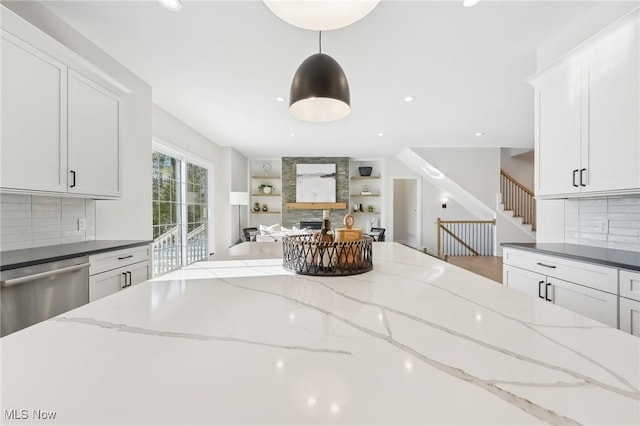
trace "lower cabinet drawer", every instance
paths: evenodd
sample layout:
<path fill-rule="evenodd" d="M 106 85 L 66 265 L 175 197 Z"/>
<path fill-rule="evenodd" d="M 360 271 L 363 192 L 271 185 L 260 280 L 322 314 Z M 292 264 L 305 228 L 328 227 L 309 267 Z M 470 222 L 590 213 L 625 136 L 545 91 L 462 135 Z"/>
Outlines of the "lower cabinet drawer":
<path fill-rule="evenodd" d="M 94 275 L 89 277 L 89 303 L 145 281 L 150 278 L 150 264 L 147 260 L 135 264 Z"/>
<path fill-rule="evenodd" d="M 127 249 L 111 251 L 90 256 L 89 260 L 91 264 L 89 274 L 93 275 L 143 261 L 148 261 L 150 258 L 150 246 L 141 246 Z"/>
<path fill-rule="evenodd" d="M 624 297 L 620 297 L 619 306 L 620 329 L 633 335 L 640 337 L 640 301 L 628 299 Z"/>
<path fill-rule="evenodd" d="M 610 293 L 614 294 L 618 294 L 618 270 L 616 269 L 583 262 L 568 260 L 560 257 L 540 255 L 526 251 L 510 249 L 504 249 L 503 256 L 503 260 L 504 264 L 514 266 L 547 276 L 575 283 Z"/>
<path fill-rule="evenodd" d="M 623 297 L 638 301 L 640 301 L 640 273 L 632 271 L 620 270 L 619 280 L 620 284 L 620 296 Z"/>

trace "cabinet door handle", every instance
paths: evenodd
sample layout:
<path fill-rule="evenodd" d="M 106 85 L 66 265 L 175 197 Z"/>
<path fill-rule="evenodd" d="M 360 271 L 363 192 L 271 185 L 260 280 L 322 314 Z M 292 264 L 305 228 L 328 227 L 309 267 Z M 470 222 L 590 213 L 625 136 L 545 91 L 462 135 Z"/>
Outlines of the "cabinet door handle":
<path fill-rule="evenodd" d="M 552 298 L 551 300 L 548 296 L 549 294 L 549 287 L 552 285 L 549 283 L 547 283 L 545 289 L 545 300 L 552 302 Z"/>
<path fill-rule="evenodd" d="M 118 257 L 118 260 L 122 260 L 126 259 L 131 258 L 134 256 L 132 255 L 126 255 L 128 256 Z"/>
<path fill-rule="evenodd" d="M 132 284 L 132 273 L 129 271 L 126 272 L 129 278 L 129 282 L 128 286 L 131 286 Z"/>
<path fill-rule="evenodd" d="M 538 261 L 537 265 L 549 268 L 555 269 L 556 267 L 557 266 L 551 265 L 549 265 L 539 262 Z"/>
<path fill-rule="evenodd" d="M 124 286 L 123 284 L 122 289 L 126 288 L 128 286 L 127 283 L 127 276 L 126 272 L 123 272 L 120 274 L 124 276 Z"/>
<path fill-rule="evenodd" d="M 544 281 L 539 281 L 538 285 L 539 287 L 538 296 L 543 299 L 546 297 L 542 295 L 542 284 L 544 284 Z"/>
<path fill-rule="evenodd" d="M 580 186 L 586 186 L 585 182 L 584 184 L 583 181 L 583 174 L 586 170 L 586 168 L 584 168 L 580 170 Z"/>
<path fill-rule="evenodd" d="M 70 172 L 72 175 L 72 185 L 71 183 L 70 188 L 72 188 L 76 186 L 76 172 L 74 170 L 70 170 Z"/>
<path fill-rule="evenodd" d="M 574 171 L 573 169 L 572 185 L 575 187 L 579 187 L 579 186 L 576 182 L 576 176 L 579 171 L 579 169 L 575 169 Z"/>

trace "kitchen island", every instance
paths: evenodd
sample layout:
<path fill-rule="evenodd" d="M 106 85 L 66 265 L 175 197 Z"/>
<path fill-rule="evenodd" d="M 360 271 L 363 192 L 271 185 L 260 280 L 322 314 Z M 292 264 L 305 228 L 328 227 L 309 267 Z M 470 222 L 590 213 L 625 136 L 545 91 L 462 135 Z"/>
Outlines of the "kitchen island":
<path fill-rule="evenodd" d="M 154 425 L 167 424 L 509 424 L 640 424 L 640 339 L 511 289 L 396 243 L 374 243 L 373 271 L 348 277 L 314 277 L 289 274 L 281 267 L 280 243 L 244 243 L 215 256 L 74 310 L 1 339 L 2 424 Z M 48 420 L 36 418 L 44 412 Z"/>

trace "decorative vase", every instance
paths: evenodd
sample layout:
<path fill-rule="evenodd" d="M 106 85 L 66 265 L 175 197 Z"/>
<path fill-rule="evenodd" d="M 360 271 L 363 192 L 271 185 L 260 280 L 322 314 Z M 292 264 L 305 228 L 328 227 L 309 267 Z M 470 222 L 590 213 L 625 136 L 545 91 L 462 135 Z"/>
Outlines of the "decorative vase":
<path fill-rule="evenodd" d="M 370 205 L 369 207 L 368 205 L 368 212 L 372 212 L 370 213 L 374 212 L 374 206 Z"/>
<path fill-rule="evenodd" d="M 253 207 L 253 211 L 257 213 L 258 212 L 260 211 L 260 207 L 259 203 L 255 202 Z"/>
<path fill-rule="evenodd" d="M 267 212 L 268 211 L 268 207 L 267 204 L 263 204 L 262 210 L 263 212 Z"/>
<path fill-rule="evenodd" d="M 266 187 L 263 187 L 263 192 L 266 194 L 270 194 L 272 191 L 272 187 L 268 186 L 264 186 Z"/>

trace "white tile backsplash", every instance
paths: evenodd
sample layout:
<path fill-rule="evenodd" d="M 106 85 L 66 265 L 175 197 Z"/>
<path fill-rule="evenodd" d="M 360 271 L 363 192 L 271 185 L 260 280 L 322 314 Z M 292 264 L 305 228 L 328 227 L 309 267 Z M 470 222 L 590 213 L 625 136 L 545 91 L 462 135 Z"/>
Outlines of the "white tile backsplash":
<path fill-rule="evenodd" d="M 640 195 L 629 195 L 627 196 L 617 196 L 580 199 L 570 199 L 565 201 L 565 242 L 570 243 L 640 252 Z"/>
<path fill-rule="evenodd" d="M 93 240 L 96 232 L 95 221 L 95 200 L 49 196 L 12 194 L 0 194 L 0 251 L 11 250 Z M 87 223 L 86 230 L 78 230 L 78 222 L 79 218 L 85 218 Z"/>

